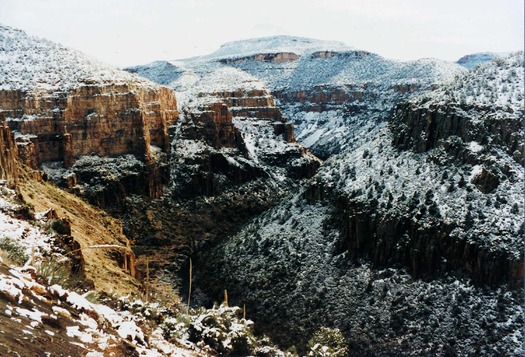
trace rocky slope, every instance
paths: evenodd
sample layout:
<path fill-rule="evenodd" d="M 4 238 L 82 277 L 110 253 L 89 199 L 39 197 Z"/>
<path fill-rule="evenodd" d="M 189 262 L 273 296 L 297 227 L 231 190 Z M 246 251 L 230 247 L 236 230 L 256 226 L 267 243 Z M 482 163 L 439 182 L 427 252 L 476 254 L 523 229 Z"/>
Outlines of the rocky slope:
<path fill-rule="evenodd" d="M 339 327 L 350 343 L 350 350 L 359 355 L 521 355 L 523 316 L 521 297 L 523 283 L 523 56 L 521 52 L 483 66 L 436 90 L 397 105 L 387 126 L 355 150 L 330 158 L 301 193 L 257 218 L 230 239 L 200 257 L 197 286 L 211 299 L 226 287 L 233 301 L 244 304 L 263 330 L 270 331 L 284 344 L 303 343 L 321 326 Z"/>
<path fill-rule="evenodd" d="M 99 205 L 116 199 L 121 201 L 127 194 L 136 193 L 158 198 L 162 190 L 162 182 L 168 178 L 161 174 L 166 163 L 158 160 L 157 152 L 168 153 L 170 146 L 167 128 L 177 120 L 176 98 L 171 90 L 103 64 L 80 53 L 43 39 L 31 37 L 18 30 L 1 26 L 0 32 L 0 109 L 7 119 L 9 126 L 16 134 L 21 160 L 34 169 L 51 162 L 54 169 L 62 168 L 62 172 L 54 171 L 53 179 L 62 184 L 97 191 L 88 196 Z M 119 178 L 107 181 L 110 189 L 95 190 L 96 183 L 89 181 L 94 176 L 102 176 L 100 171 L 104 170 L 97 161 L 98 157 L 117 157 L 131 154 L 139 163 L 131 173 L 120 171 L 115 175 Z M 85 167 L 85 157 L 91 157 L 88 174 Z"/>
<path fill-rule="evenodd" d="M 147 65 L 134 67 L 128 70 L 160 83 L 172 86 L 182 93 L 187 86 L 194 82 L 199 72 L 212 72 L 219 68 L 224 70 L 234 68 L 249 74 L 264 83 L 274 96 L 279 107 L 295 126 L 295 135 L 298 141 L 319 157 L 326 158 L 333 154 L 355 148 L 374 132 L 380 123 L 386 121 L 398 100 L 432 88 L 437 84 L 450 80 L 465 70 L 460 65 L 429 59 L 407 62 L 391 61 L 369 52 L 353 49 L 341 43 L 286 36 L 273 37 L 239 41 L 225 44 L 217 51 L 209 55 L 185 60 L 168 62 L 157 62 Z M 227 87 L 234 83 L 233 78 L 223 78 L 223 85 Z"/>
<path fill-rule="evenodd" d="M 247 355 L 265 353 L 284 357 L 282 352 L 272 346 L 268 340 L 253 336 L 253 322 L 246 319 L 240 307 L 227 307 L 227 301 L 218 308 L 193 310 L 185 307 L 171 286 L 150 275 L 147 268 L 140 273 L 129 240 L 122 233 L 122 223 L 77 197 L 42 180 L 42 173 L 19 163 L 14 136 L 5 124 L 1 127 L 0 148 L 0 285 L 0 319 L 2 326 L 0 337 L 0 355 L 58 355 L 173 356 Z"/>
<path fill-rule="evenodd" d="M 174 263 L 172 255 L 193 250 L 196 245 L 231 232 L 248 219 L 277 203 L 304 178 L 312 177 L 321 162 L 294 141 L 292 126 L 275 105 L 273 97 L 263 84 L 242 71 L 208 66 L 197 66 L 180 80 L 183 85 L 179 94 L 180 120 L 174 90 L 159 86 L 135 75 L 113 69 L 80 53 L 45 40 L 27 36 L 24 32 L 6 27 L 0 27 L 0 70 L 5 80 L 1 83 L 0 108 L 17 140 L 20 159 L 26 164 L 44 171 L 44 177 L 104 208 L 125 218 L 125 233 L 136 242 L 137 252 L 166 255 L 166 259 L 156 256 L 156 260 L 170 265 Z"/>
<path fill-rule="evenodd" d="M 227 235 L 258 214 L 276 204 L 304 179 L 313 176 L 320 165 L 320 161 L 295 142 L 292 126 L 277 107 L 269 90 L 257 79 L 239 70 L 205 64 L 186 69 L 183 76 L 178 79 L 177 95 L 181 117 L 172 130 L 172 147 L 170 157 L 170 176 L 169 193 L 159 200 L 151 202 L 147 210 L 143 210 L 140 203 L 132 202 L 127 217 L 127 231 L 136 241 L 138 251 L 148 251 L 156 256 L 157 261 L 173 262 L 181 252 L 185 254 L 193 252 L 202 244 Z M 158 251 L 158 246 L 169 247 L 163 251 Z"/>

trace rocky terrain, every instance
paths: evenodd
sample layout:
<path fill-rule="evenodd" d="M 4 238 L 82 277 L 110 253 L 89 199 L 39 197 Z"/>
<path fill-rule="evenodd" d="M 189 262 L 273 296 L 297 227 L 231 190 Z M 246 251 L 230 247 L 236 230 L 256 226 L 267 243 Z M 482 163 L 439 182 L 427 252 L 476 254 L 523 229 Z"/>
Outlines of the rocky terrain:
<path fill-rule="evenodd" d="M 140 78 L 107 66 L 83 54 L 46 40 L 28 36 L 23 31 L 0 26 L 0 104 L 10 129 L 15 132 L 21 161 L 33 168 L 50 165 L 51 169 L 47 170 L 54 181 L 61 185 L 87 192 L 86 196 L 93 202 L 103 206 L 113 206 L 107 202 L 121 202 L 128 194 L 141 194 L 151 198 L 161 196 L 163 182 L 167 181 L 166 168 L 167 162 L 160 153 L 168 154 L 170 146 L 168 127 L 175 122 L 178 116 L 174 94 L 170 89 L 161 87 Z M 113 177 L 102 177 L 108 163 L 99 158 L 120 157 L 126 154 L 133 163 L 117 167 Z"/>
<path fill-rule="evenodd" d="M 160 61 L 119 71 L 76 51 L 0 25 L 0 270 L 1 352 L 22 354 L 123 355 L 193 355 L 272 356 L 523 355 L 523 220 L 523 52 L 508 55 L 474 54 L 454 63 L 428 59 L 400 63 L 336 42 L 281 36 L 228 43 L 210 55 L 175 61 Z M 12 337 L 23 336 L 21 344 Z"/>
<path fill-rule="evenodd" d="M 169 192 L 160 199 L 150 202 L 145 211 L 143 203 L 135 201 L 130 202 L 126 219 L 126 230 L 135 241 L 138 251 L 150 252 L 159 261 L 172 261 L 198 250 L 201 245 L 225 237 L 250 219 L 276 204 L 299 185 L 301 180 L 312 177 L 322 162 L 295 142 L 293 126 L 276 106 L 274 97 L 265 85 L 254 77 L 242 71 L 217 64 L 204 64 L 196 66 L 182 75 L 170 73 L 173 65 L 165 63 L 165 82 L 178 75 L 180 86 L 175 87 L 181 117 L 172 128 L 172 144 L 170 156 L 170 171 Z M 141 74 L 150 71 L 159 71 L 158 63 L 146 68 L 133 68 L 127 70 Z M 168 246 L 169 250 L 159 251 L 158 246 Z"/>
<path fill-rule="evenodd" d="M 351 48 L 342 43 L 287 36 L 272 37 L 226 43 L 217 51 L 210 55 L 171 62 L 162 61 L 127 69 L 153 81 L 174 87 L 179 96 L 189 88 L 201 74 L 220 70 L 232 74 L 234 69 L 242 71 L 245 77 L 256 79 L 264 83 L 271 92 L 283 113 L 294 125 L 297 140 L 320 158 L 324 159 L 335 153 L 355 148 L 376 131 L 378 124 L 385 123 L 398 100 L 430 89 L 437 84 L 442 83 L 465 71 L 462 66 L 432 59 L 425 59 L 407 62 L 399 62 L 386 59 L 376 54 Z M 220 82 L 222 86 L 228 88 L 236 82 L 237 76 L 223 76 Z"/>
<path fill-rule="evenodd" d="M 388 124 L 357 149 L 331 157 L 301 192 L 257 218 L 230 239 L 200 257 L 197 284 L 210 297 L 227 287 L 234 302 L 245 304 L 263 331 L 271 331 L 283 345 L 304 341 L 320 326 L 339 327 L 350 343 L 350 351 L 360 355 L 521 355 L 523 316 L 521 297 L 523 284 L 523 56 L 522 52 L 480 67 L 437 89 L 397 105 Z"/>

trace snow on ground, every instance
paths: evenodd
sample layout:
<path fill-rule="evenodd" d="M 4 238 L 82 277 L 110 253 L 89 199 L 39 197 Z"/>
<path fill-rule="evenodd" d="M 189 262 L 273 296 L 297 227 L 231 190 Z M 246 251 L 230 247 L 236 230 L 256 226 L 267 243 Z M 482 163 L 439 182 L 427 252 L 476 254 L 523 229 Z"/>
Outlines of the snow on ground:
<path fill-rule="evenodd" d="M 47 40 L 27 35 L 25 32 L 5 26 L 0 26 L 0 89 L 6 90 L 43 91 L 48 92 L 69 90 L 83 84 L 132 83 L 153 86 L 151 82 L 103 63 L 80 52 Z"/>
<path fill-rule="evenodd" d="M 354 138 L 365 135 L 388 117 L 388 113 L 399 99 L 411 95 L 400 93 L 392 87 L 414 85 L 416 90 L 427 90 L 437 84 L 449 81 L 467 70 L 460 65 L 434 59 L 424 59 L 406 62 L 393 61 L 372 53 L 356 50 L 341 43 L 284 36 L 238 41 L 226 44 L 217 51 L 209 55 L 174 61 L 161 61 L 127 69 L 154 81 L 175 88 L 181 113 L 186 108 L 195 108 L 210 101 L 208 94 L 216 92 L 267 88 L 278 98 L 278 105 L 283 112 L 294 124 L 296 139 L 315 153 L 324 157 L 331 154 L 356 147 Z M 325 103 L 325 108 L 312 110 L 308 95 L 314 92 L 324 92 L 329 94 L 335 90 L 351 93 L 355 91 L 363 92 L 363 98 L 341 104 Z M 301 56 L 295 60 L 281 63 L 248 59 L 251 54 L 290 52 Z M 292 94 L 298 91 L 306 91 L 306 103 L 279 99 L 280 94 Z M 319 57 L 316 52 L 330 52 L 329 58 Z M 241 61 L 229 61 L 236 58 L 246 58 Z"/>
<path fill-rule="evenodd" d="M 478 66 L 487 63 L 491 62 L 499 58 L 506 57 L 511 53 L 505 52 L 506 53 L 483 52 L 475 53 L 464 56 L 455 62 L 469 69 L 470 70 L 474 69 Z"/>
<path fill-rule="evenodd" d="M 453 63 L 432 59 L 427 59 L 405 62 L 392 61 L 372 53 L 352 49 L 343 43 L 285 36 L 272 37 L 239 41 L 225 44 L 217 51 L 209 55 L 168 62 L 160 61 L 141 66 L 137 66 L 127 69 L 158 83 L 167 84 L 166 78 L 173 79 L 169 84 L 179 91 L 188 90 L 186 76 L 195 77 L 207 77 L 218 69 L 237 68 L 263 82 L 272 90 L 294 90 L 307 89 L 321 85 L 344 85 L 360 83 L 381 83 L 388 86 L 397 83 L 429 83 L 442 82 L 453 78 L 466 69 Z M 302 56 L 296 61 L 278 63 L 250 60 L 235 64 L 224 64 L 219 61 L 226 58 L 278 52 L 291 52 Z M 220 81 L 208 80 L 204 92 L 212 92 L 214 86 L 229 82 L 239 74 L 232 76 L 234 72 L 225 72 Z M 320 51 L 335 52 L 334 56 L 327 58 L 318 57 L 312 55 Z M 234 79 L 234 83 L 228 85 L 231 90 L 236 89 L 238 79 Z"/>
<path fill-rule="evenodd" d="M 54 248 L 54 236 L 45 232 L 43 228 L 34 225 L 23 219 L 18 219 L 14 217 L 15 213 L 19 211 L 23 208 L 20 204 L 14 203 L 16 192 L 8 188 L 5 181 L 0 181 L 1 192 L 0 197 L 0 241 L 5 245 L 13 244 L 21 248 L 20 254 L 25 255 L 28 259 L 33 256 L 40 256 L 50 254 Z M 42 226 L 46 221 L 44 212 L 36 215 L 36 220 L 37 218 Z"/>
<path fill-rule="evenodd" d="M 465 105 L 473 105 L 496 106 L 509 108 L 513 113 L 523 109 L 524 105 L 524 58 L 523 51 L 518 51 L 511 54 L 505 57 L 499 57 L 494 61 L 477 66 L 474 70 L 458 76 L 451 82 L 435 91 L 429 93 L 423 98 L 427 98 L 428 105 L 438 102 L 445 103 L 453 101 Z"/>
<path fill-rule="evenodd" d="M 224 44 L 216 51 L 204 57 L 209 59 L 216 58 L 223 58 L 245 56 L 256 54 L 287 52 L 291 52 L 300 55 L 307 52 L 324 51 L 347 51 L 353 49 L 342 42 L 317 40 L 309 38 L 289 36 L 282 36 L 274 36 L 229 42 Z"/>
<path fill-rule="evenodd" d="M 40 338 L 37 332 L 43 330 L 48 335 L 67 340 L 70 344 L 82 348 L 84 352 L 94 356 L 102 355 L 103 351 L 112 349 L 123 339 L 129 341 L 140 356 L 190 356 L 203 355 L 174 345 L 166 341 L 159 331 L 154 331 L 150 338 L 146 338 L 141 327 L 144 323 L 142 316 L 137 316 L 128 311 L 119 311 L 100 303 L 92 303 L 85 298 L 89 294 L 83 295 L 64 289 L 58 285 L 47 287 L 36 282 L 30 266 L 26 268 L 11 268 L 7 271 L 3 267 L 0 273 L 0 300 L 6 297 L 10 300 L 2 314 L 12 322 L 4 322 L 20 324 L 20 329 L 29 320 L 24 333 L 31 335 L 36 339 Z M 0 351 L 7 346 L 0 344 Z M 16 305 L 26 306 L 25 308 Z"/>

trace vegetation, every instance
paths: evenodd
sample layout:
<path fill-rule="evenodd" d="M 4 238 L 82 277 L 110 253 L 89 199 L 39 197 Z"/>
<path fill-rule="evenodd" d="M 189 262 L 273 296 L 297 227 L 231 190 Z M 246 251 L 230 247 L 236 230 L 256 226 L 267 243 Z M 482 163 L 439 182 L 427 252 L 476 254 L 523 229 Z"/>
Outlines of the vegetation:
<path fill-rule="evenodd" d="M 8 237 L 0 237 L 0 257 L 10 263 L 16 265 L 20 266 L 24 264 L 29 260 L 29 256 L 26 253 L 24 247 L 19 245 L 12 239 Z"/>
<path fill-rule="evenodd" d="M 79 273 L 74 273 L 72 268 L 68 262 L 60 262 L 51 258 L 47 258 L 36 265 L 36 272 L 49 286 L 57 284 L 66 289 L 75 291 L 76 290 L 80 290 L 84 285 L 84 277 Z"/>
<path fill-rule="evenodd" d="M 332 328 L 322 327 L 315 333 L 308 343 L 310 350 L 307 356 L 318 357 L 343 357 L 348 355 L 349 351 L 348 344 L 340 330 L 336 328 Z"/>

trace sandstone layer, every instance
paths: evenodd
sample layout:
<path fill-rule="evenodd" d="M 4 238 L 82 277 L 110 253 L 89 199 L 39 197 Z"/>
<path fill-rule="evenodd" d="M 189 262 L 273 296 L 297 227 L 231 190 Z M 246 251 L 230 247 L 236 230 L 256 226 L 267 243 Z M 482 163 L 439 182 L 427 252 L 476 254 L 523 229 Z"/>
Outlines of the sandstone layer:
<path fill-rule="evenodd" d="M 18 151 L 14 136 L 7 125 L 4 117 L 0 113 L 0 179 L 8 182 L 12 187 L 16 186 L 18 179 L 18 170 L 17 166 L 18 158 Z"/>

